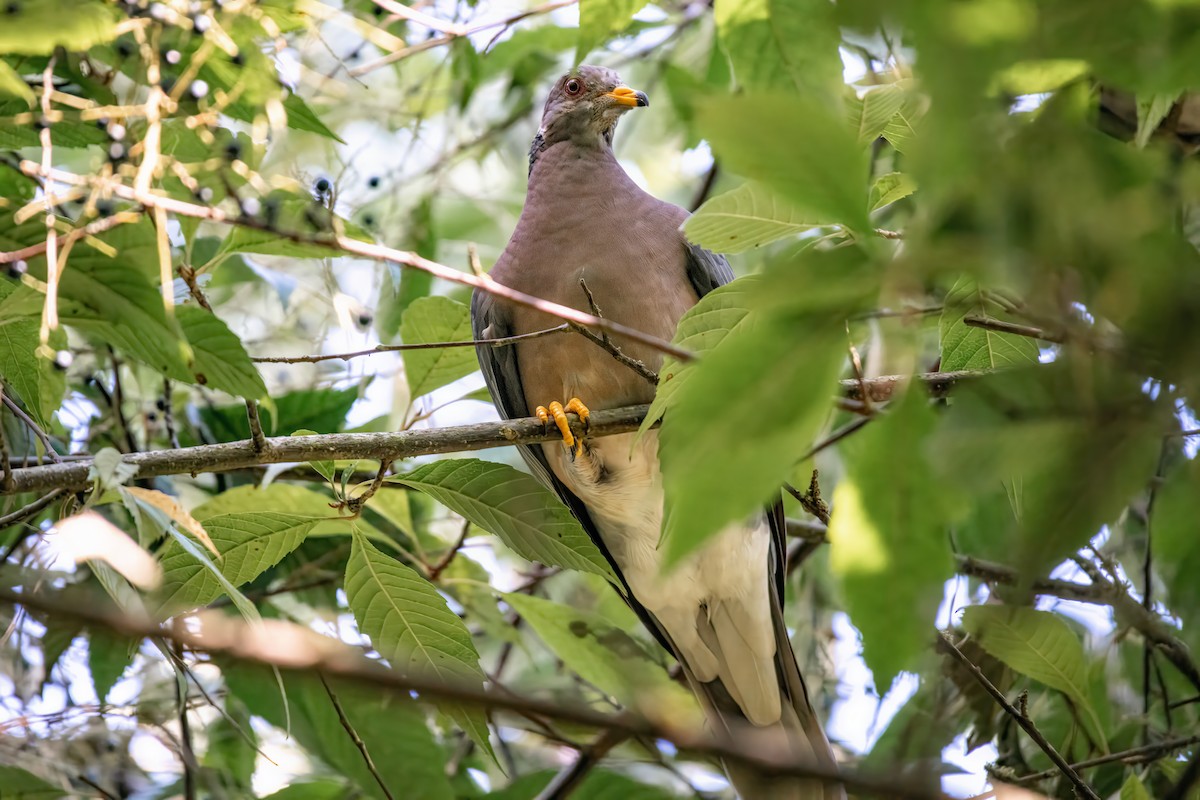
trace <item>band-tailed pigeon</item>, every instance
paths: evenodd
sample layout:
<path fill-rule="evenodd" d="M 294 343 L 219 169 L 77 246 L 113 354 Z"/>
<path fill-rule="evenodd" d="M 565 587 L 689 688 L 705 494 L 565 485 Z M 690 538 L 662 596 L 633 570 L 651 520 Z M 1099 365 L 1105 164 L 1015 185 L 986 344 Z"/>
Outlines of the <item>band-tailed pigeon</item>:
<path fill-rule="evenodd" d="M 816 763 L 834 765 L 830 748 L 807 697 L 782 616 L 784 553 L 782 508 L 778 505 L 760 519 L 730 526 L 671 572 L 661 572 L 658 546 L 663 509 L 663 493 L 654 432 L 635 444 L 630 434 L 577 442 L 566 421 L 568 411 L 586 419 L 589 410 L 650 402 L 655 390 L 644 378 L 580 335 L 533 338 L 513 345 L 476 348 L 483 373 L 501 415 L 507 419 L 536 415 L 559 426 L 564 441 L 520 449 L 534 475 L 564 501 L 620 576 L 622 593 L 649 629 L 680 662 L 713 725 L 736 735 L 748 726 L 785 731 L 790 748 Z M 688 212 L 642 191 L 618 164 L 612 149 L 614 130 L 623 112 L 649 104 L 645 94 L 624 86 L 611 69 L 583 65 L 553 86 L 532 148 L 526 201 L 516 229 L 490 276 L 508 287 L 582 310 L 590 309 L 581 278 L 606 317 L 669 341 L 681 316 L 703 295 L 733 278 L 726 259 L 688 243 L 679 229 Z M 560 321 L 476 289 L 471 306 L 475 338 L 492 339 L 553 327 Z M 729 775 L 743 798 L 797 798 L 827 800 L 845 797 L 840 786 L 812 781 L 764 779 L 734 767 Z M 662 355 L 641 343 L 621 341 L 623 352 L 655 368 Z"/>

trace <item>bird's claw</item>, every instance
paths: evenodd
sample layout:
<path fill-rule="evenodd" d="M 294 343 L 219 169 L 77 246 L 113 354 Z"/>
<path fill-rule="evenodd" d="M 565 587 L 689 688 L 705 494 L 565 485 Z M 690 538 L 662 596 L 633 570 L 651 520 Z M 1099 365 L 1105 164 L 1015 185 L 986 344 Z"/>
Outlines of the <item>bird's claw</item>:
<path fill-rule="evenodd" d="M 572 432 L 567 414 L 572 412 L 578 417 L 586 433 L 589 424 L 590 410 L 576 397 L 571 399 L 564 405 L 557 401 L 553 401 L 547 406 L 536 406 L 535 415 L 547 426 L 552 422 L 556 425 L 562 435 L 563 443 L 569 447 L 574 447 L 574 453 L 576 457 L 582 455 L 584 448 L 583 436 L 577 437 Z"/>

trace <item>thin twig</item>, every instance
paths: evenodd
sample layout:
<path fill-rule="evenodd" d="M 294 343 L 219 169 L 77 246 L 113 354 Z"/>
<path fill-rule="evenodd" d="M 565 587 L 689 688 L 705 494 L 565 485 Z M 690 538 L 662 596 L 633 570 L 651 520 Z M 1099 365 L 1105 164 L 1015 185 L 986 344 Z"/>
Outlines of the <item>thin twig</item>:
<path fill-rule="evenodd" d="M 191 735 L 187 697 L 187 680 L 186 675 L 182 675 L 176 681 L 176 697 L 180 730 L 180 755 L 183 768 L 183 787 L 185 800 L 195 800 L 196 796 L 195 775 L 193 768 L 195 758 Z M 178 663 L 183 664 L 184 646 L 179 642 L 173 642 L 171 646 Z"/>
<path fill-rule="evenodd" d="M 476 276 L 427 259 L 414 252 L 398 250 L 350 238 L 339 233 L 315 235 L 280 230 L 255 217 L 228 214 L 219 208 L 195 204 L 147 192 L 141 192 L 120 182 L 77 175 L 68 171 L 46 168 L 27 160 L 21 160 L 17 166 L 25 174 L 77 185 L 96 185 L 113 195 L 138 202 L 149 208 L 160 208 L 178 215 L 208 220 L 215 223 L 268 231 L 281 238 L 420 270 L 447 281 L 479 289 L 514 304 L 525 306 L 566 321 L 603 330 L 611 334 L 639 342 L 683 361 L 690 361 L 695 355 L 665 340 L 608 319 L 602 319 L 567 306 L 549 301 L 512 289 L 485 276 Z"/>
<path fill-rule="evenodd" d="M 66 489 L 55 489 L 42 497 L 19 509 L 0 517 L 0 531 L 11 525 L 22 522 L 50 505 L 61 496 L 66 493 Z M 0 564 L 4 564 L 27 538 L 38 531 L 32 529 L 17 535 L 0 556 Z"/>
<path fill-rule="evenodd" d="M 445 569 L 449 567 L 460 551 L 468 535 L 472 523 L 468 520 L 464 520 L 460 533 L 456 541 L 453 545 L 428 571 L 427 577 L 430 582 L 436 583 L 438 579 Z"/>
<path fill-rule="evenodd" d="M 380 489 L 392 464 L 392 459 L 383 459 L 380 464 L 375 477 L 369 486 L 362 494 L 355 497 L 348 498 L 345 503 L 347 509 L 353 517 L 359 516 L 363 507 Z"/>
<path fill-rule="evenodd" d="M 493 339 L 389 345 L 381 344 L 369 349 L 345 353 L 301 356 L 295 357 L 252 357 L 251 361 L 259 363 L 282 363 L 286 364 L 307 363 L 316 363 L 329 360 L 340 360 L 347 361 L 353 358 L 388 352 L 466 347 L 499 347 L 519 341 L 573 331 L 569 324 L 565 323 L 557 326 L 527 333 Z"/>
<path fill-rule="evenodd" d="M 63 265 L 59 263 L 58 255 L 57 222 L 51 191 L 46 191 L 45 211 L 47 278 L 47 289 L 39 335 L 40 347 L 48 348 L 50 331 L 58 328 L 57 300 L 60 275 Z M 51 171 L 53 166 L 51 127 L 53 76 L 57 58 L 55 53 L 49 58 L 43 73 L 43 90 L 41 99 L 42 127 L 39 134 L 42 151 L 42 171 Z"/>
<path fill-rule="evenodd" d="M 1152 520 L 1159 486 L 1162 484 L 1169 455 L 1171 441 L 1169 437 L 1162 438 L 1154 479 L 1150 482 L 1145 517 L 1145 530 L 1146 538 L 1142 568 L 1143 587 L 1142 606 L 1148 614 L 1152 614 L 1153 604 L 1153 533 Z M 1153 645 L 1147 637 L 1143 643 L 1142 675 L 1143 711 L 1145 718 L 1149 719 L 1151 700 L 1151 671 L 1153 664 Z M 1146 725 L 1142 732 L 1144 745 L 1149 742 L 1150 726 Z M 1169 700 L 1164 689 L 1164 710 L 1169 721 Z"/>
<path fill-rule="evenodd" d="M 783 488 L 799 502 L 802 508 L 828 526 L 830 521 L 830 511 L 828 506 L 821 497 L 819 482 L 819 471 L 814 468 L 807 492 L 802 493 L 790 483 L 785 483 Z"/>
<path fill-rule="evenodd" d="M 49 437 L 33 419 L 7 394 L 3 394 L 0 398 L 5 406 L 39 439 L 48 457 L 57 464 L 61 460 Z"/>
<path fill-rule="evenodd" d="M 845 439 L 862 428 L 872 420 L 874 416 L 866 415 L 853 420 L 830 434 L 811 448 L 799 460 L 800 464 L 807 461 L 819 453 Z"/>
<path fill-rule="evenodd" d="M 12 466 L 7 439 L 4 428 L 3 402 L 0 402 L 0 472 L 2 472 L 2 480 L 0 480 L 0 485 L 7 491 L 11 491 L 12 483 Z M 4 400 L 5 394 L 3 384 L 0 384 L 0 401 Z"/>
<path fill-rule="evenodd" d="M 379 773 L 365 744 L 346 715 L 344 710 L 337 696 L 328 682 L 323 671 L 318 670 L 317 674 L 338 716 L 340 723 L 353 743 L 360 753 L 367 768 L 388 800 L 395 800 L 394 796 Z"/>
<path fill-rule="evenodd" d="M 252 446 L 256 453 L 262 453 L 268 446 L 263 431 L 257 403 L 255 400 L 249 399 L 245 401 L 245 405 L 250 433 Z"/>
<path fill-rule="evenodd" d="M 164 377 L 163 382 L 162 412 L 164 424 L 168 436 L 168 440 L 172 448 L 178 449 L 180 446 L 178 435 L 174 422 L 172 396 L 172 389 L 170 379 Z"/>
<path fill-rule="evenodd" d="M 963 322 L 966 326 L 1042 340 L 1054 343 L 1061 343 L 1065 340 L 1061 335 L 1049 333 L 1040 328 L 984 317 L 971 315 L 963 318 Z"/>
<path fill-rule="evenodd" d="M 568 323 L 572 329 L 603 349 L 619 362 L 632 370 L 651 384 L 657 386 L 660 378 L 657 373 L 647 367 L 642 361 L 629 357 L 612 341 L 608 333 L 602 330 L 599 336 L 580 325 Z M 593 315 L 597 318 L 604 319 L 603 315 L 593 295 L 584 278 L 580 278 L 579 285 L 585 294 Z"/>
<path fill-rule="evenodd" d="M 1181 749 L 1200 742 L 1200 735 L 1193 735 L 1140 746 L 1078 762 L 1071 764 L 1073 769 L 1080 770 L 1116 762 L 1122 762 L 1126 764 L 1138 764 L 1156 760 Z M 1048 769 L 1039 772 L 1010 779 L 1012 783 L 1022 785 L 1057 776 L 1060 772 L 1056 769 Z"/>
<path fill-rule="evenodd" d="M 1101 800 L 1094 791 L 1065 760 L 1039 730 L 1027 714 L 1013 706 L 999 689 L 995 687 L 978 666 L 973 663 L 954 643 L 949 634 L 942 632 L 939 638 L 943 648 L 971 673 L 975 679 L 1006 713 L 1010 715 L 1022 729 L 1042 750 L 1062 774 L 1072 783 L 1078 795 L 1088 800 Z"/>

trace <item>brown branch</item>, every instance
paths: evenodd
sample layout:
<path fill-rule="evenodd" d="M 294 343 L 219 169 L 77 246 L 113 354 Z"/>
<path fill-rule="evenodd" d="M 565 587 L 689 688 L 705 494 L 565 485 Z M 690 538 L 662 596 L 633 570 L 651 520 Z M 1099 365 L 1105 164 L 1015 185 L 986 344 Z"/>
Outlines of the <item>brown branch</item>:
<path fill-rule="evenodd" d="M 1193 735 L 1140 746 L 1071 764 L 1073 769 L 1078 770 L 1119 762 L 1130 765 L 1150 762 L 1164 757 L 1178 750 L 1200 742 L 1200 735 Z M 1058 769 L 1048 769 L 1039 772 L 1012 778 L 1006 778 L 1006 781 L 1016 784 L 1023 785 L 1059 775 Z"/>
<path fill-rule="evenodd" d="M 381 344 L 369 349 L 345 353 L 301 356 L 295 357 L 251 357 L 251 361 L 259 363 L 282 363 L 286 364 L 307 363 L 316 363 L 329 360 L 340 360 L 347 361 L 353 358 L 388 352 L 466 347 L 499 347 L 523 340 L 539 338 L 545 336 L 574 331 L 567 322 L 554 327 L 528 333 L 492 339 L 389 345 Z"/>
<path fill-rule="evenodd" d="M 66 489 L 56 488 L 44 496 L 15 511 L 0 517 L 0 529 L 22 521 L 32 516 L 52 504 L 57 498 L 66 493 Z M 1 562 L 6 559 L 0 559 Z"/>
<path fill-rule="evenodd" d="M 7 440 L 4 428 L 4 416 L 2 412 L 3 403 L 0 403 L 0 473 L 2 473 L 2 478 L 0 478 L 0 486 L 6 491 L 10 491 L 12 483 L 12 463 Z M 0 401 L 5 397 L 3 384 L 0 384 Z"/>
<path fill-rule="evenodd" d="M 436 582 L 445 569 L 447 569 L 459 553 L 468 535 L 471 524 L 470 520 L 464 520 L 459 536 L 454 544 L 428 571 L 427 577 L 430 582 Z"/>
<path fill-rule="evenodd" d="M 943 398 L 956 383 L 989 374 L 990 370 L 975 371 L 936 372 L 920 374 L 913 376 L 901 375 L 881 376 L 864 380 L 864 387 L 868 394 L 870 402 L 881 402 L 889 400 L 898 390 L 912 380 L 919 381 L 934 398 Z M 852 400 L 863 400 L 858 380 L 850 379 L 841 381 L 842 394 Z"/>
<path fill-rule="evenodd" d="M 251 443 L 255 452 L 261 454 L 268 447 L 262 426 L 257 403 L 255 400 L 247 399 L 245 403 L 248 424 L 251 435 Z"/>
<path fill-rule="evenodd" d="M 353 517 L 358 517 L 366 503 L 376 494 L 383 484 L 386 476 L 392 465 L 392 460 L 384 458 L 381 462 L 374 478 L 369 486 L 361 495 L 345 499 L 345 507 Z"/>
<path fill-rule="evenodd" d="M 367 747 L 346 715 L 344 709 L 322 671 L 318 670 L 317 674 L 338 716 L 340 723 L 353 743 L 360 753 L 367 768 L 388 800 L 395 800 L 394 796 L 389 789 L 375 765 Z"/>
<path fill-rule="evenodd" d="M 593 743 L 579 750 L 576 760 L 561 770 L 534 800 L 563 800 L 574 791 L 592 769 L 600 763 L 610 750 L 628 738 L 627 734 L 612 730 L 604 730 Z"/>
<path fill-rule="evenodd" d="M 138 466 L 138 478 L 223 471 L 266 464 L 327 460 L 383 459 L 398 460 L 415 456 L 470 451 L 517 444 L 532 444 L 562 439 L 557 429 L 550 431 L 536 416 L 520 419 L 432 429 L 420 429 L 397 432 L 270 437 L 265 440 L 268 448 L 258 453 L 249 440 L 168 450 L 148 451 L 122 455 L 123 463 Z M 3 494 L 87 486 L 92 459 L 86 458 L 59 463 L 13 470 L 12 491 Z M 632 432 L 638 428 L 647 408 L 643 405 L 595 412 L 590 417 L 588 431 L 590 437 Z"/>
<path fill-rule="evenodd" d="M 1054 343 L 1061 343 L 1065 341 L 1063 336 L 1049 333 L 1040 328 L 985 317 L 973 316 L 963 317 L 963 322 L 966 326 L 1042 340 Z"/>
<path fill-rule="evenodd" d="M 508 692 L 446 682 L 420 675 L 405 675 L 385 667 L 339 641 L 321 636 L 294 624 L 272 619 L 253 626 L 223 615 L 194 617 L 195 625 L 185 629 L 161 625 L 143 617 L 107 613 L 92 603 L 71 604 L 44 593 L 19 593 L 0 586 L 0 601 L 47 614 L 63 616 L 106 627 L 125 636 L 156 637 L 179 642 L 193 652 L 222 653 L 241 662 L 275 667 L 282 672 L 308 674 L 315 670 L 329 678 L 336 678 L 409 696 L 414 692 L 426 699 L 452 700 L 464 705 L 535 716 L 635 737 L 667 740 L 686 753 L 738 762 L 769 776 L 806 778 L 841 784 L 851 791 L 884 795 L 902 800 L 948 800 L 944 794 L 890 776 L 875 776 L 852 769 L 842 769 L 787 752 L 776 743 L 749 736 L 712 735 L 696 728 L 654 722 L 630 713 L 607 714 L 582 706 L 572 706 Z M 288 647 L 280 648 L 281 634 L 286 628 Z"/>
<path fill-rule="evenodd" d="M 93 236 L 107 231 L 120 225 L 135 222 L 142 217 L 138 212 L 126 210 L 94 221 L 85 226 L 76 228 L 61 238 L 64 246 L 79 239 Z M 33 245 L 13 251 L 0 252 L 0 265 L 12 263 L 37 257 L 47 252 L 47 242 L 43 240 Z"/>
<path fill-rule="evenodd" d="M 819 471 L 814 468 L 807 492 L 802 493 L 789 483 L 785 483 L 783 488 L 799 502 L 804 510 L 820 520 L 826 527 L 830 523 L 830 511 L 828 506 L 821 497 L 819 482 Z"/>
<path fill-rule="evenodd" d="M 360 256 L 367 259 L 391 263 L 420 270 L 446 281 L 476 288 L 515 304 L 525 306 L 566 321 L 603 330 L 613 335 L 636 341 L 684 361 L 693 359 L 692 353 L 667 341 L 627 326 L 521 292 L 494 281 L 490 277 L 473 275 L 427 259 L 414 252 L 397 250 L 333 233 L 315 236 L 277 229 L 260 219 L 246 215 L 234 216 L 214 207 L 199 205 L 136 189 L 118 181 L 97 179 L 39 165 L 23 159 L 18 166 L 22 172 L 32 177 L 39 177 L 74 185 L 98 186 L 112 195 L 137 202 L 148 208 L 159 208 L 178 215 L 207 220 L 214 223 L 266 231 L 284 239 Z"/>
<path fill-rule="evenodd" d="M 999 689 L 995 687 L 978 666 L 973 663 L 955 644 L 947 633 L 942 632 L 939 638 L 942 648 L 970 672 L 975 679 L 1006 713 L 1010 715 L 1022 729 L 1042 750 L 1062 774 L 1066 776 L 1075 788 L 1077 794 L 1087 800 L 1101 800 L 1094 791 L 1065 760 L 1044 736 L 1024 711 L 1013 706 Z"/>

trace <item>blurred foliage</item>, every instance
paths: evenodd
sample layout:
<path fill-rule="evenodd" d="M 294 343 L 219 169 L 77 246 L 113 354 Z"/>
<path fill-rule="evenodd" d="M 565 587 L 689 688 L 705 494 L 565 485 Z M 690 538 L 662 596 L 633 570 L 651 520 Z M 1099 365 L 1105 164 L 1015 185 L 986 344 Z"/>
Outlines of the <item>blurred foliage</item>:
<path fill-rule="evenodd" d="M 479 420 L 490 414 L 469 348 L 321 359 L 303 357 L 470 338 L 466 291 L 416 271 L 339 254 L 333 236 L 378 242 L 467 270 L 497 258 L 522 206 L 527 150 L 548 85 L 581 58 L 614 66 L 654 104 L 623 123 L 615 148 L 629 172 L 657 195 L 698 209 L 684 230 L 694 242 L 731 255 L 741 280 L 708 296 L 683 321 L 675 340 L 704 358 L 663 364 L 658 397 L 670 557 L 679 559 L 789 481 L 807 487 L 814 465 L 833 510 L 828 539 L 789 580 L 788 620 L 816 708 L 840 720 L 833 732 L 843 763 L 936 786 L 968 748 L 994 746 L 993 774 L 1012 779 L 1050 769 L 1031 784 L 1049 797 L 1073 797 L 1070 785 L 970 673 L 935 651 L 938 624 L 1071 762 L 1197 734 L 1200 634 L 1200 423 L 1200 169 L 1200 4 L 1191 0 L 767 0 L 411 3 L 365 0 L 10 0 L 0 11 L 0 355 L 3 455 L 12 469 L 78 453 L 96 454 L 92 491 L 66 493 L 0 530 L 0 584 L 106 613 L 179 615 L 207 606 L 250 620 L 290 621 L 361 648 L 404 674 L 447 677 L 593 708 L 635 707 L 652 716 L 688 713 L 662 652 L 605 583 L 610 569 L 565 509 L 500 451 L 402 464 L 372 493 L 378 462 L 333 463 L 144 479 L 120 463 L 119 454 L 248 439 L 247 402 L 258 403 L 266 435 L 384 431 Z M 288 673 L 136 639 L 68 615 L 3 605 L 0 796 L 375 798 L 441 798 L 534 798 L 595 732 Z M 717 762 L 632 740 L 617 746 L 574 792 L 577 798 L 713 797 L 724 791 Z M 1166 798 L 1200 750 L 1191 742 L 1082 770 L 1101 797 Z M 916 674 L 918 688 L 882 730 L 860 715 L 875 699 L 833 662 L 832 626 L 846 615 L 881 696 L 899 673 Z M 835 381 L 941 370 L 979 372 L 933 400 L 915 386 L 885 402 L 845 403 Z M 55 524 L 70 517 L 113 545 L 75 565 Z M 161 582 L 140 584 L 116 554 L 127 545 L 159 566 Z M 5 493 L 0 518 L 39 499 Z"/>

